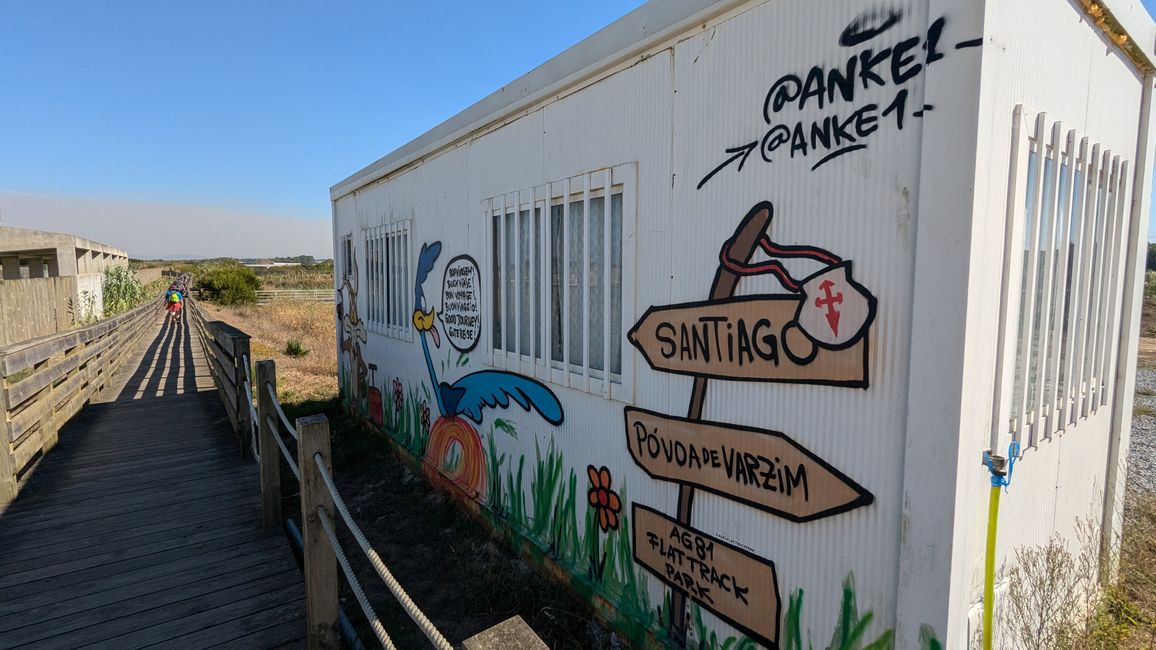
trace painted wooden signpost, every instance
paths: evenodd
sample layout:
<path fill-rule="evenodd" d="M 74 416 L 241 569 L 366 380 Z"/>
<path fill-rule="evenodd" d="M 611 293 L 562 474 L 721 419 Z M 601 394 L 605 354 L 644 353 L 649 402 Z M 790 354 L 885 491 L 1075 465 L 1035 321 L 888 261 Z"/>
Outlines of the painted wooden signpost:
<path fill-rule="evenodd" d="M 851 263 L 819 248 L 776 245 L 767 235 L 774 209 L 768 201 L 752 207 L 722 249 L 719 266 L 707 301 L 649 308 L 627 335 L 653 369 L 694 376 L 687 416 L 682 418 L 631 407 L 624 408 L 626 443 L 634 460 L 650 477 L 679 482 L 676 519 L 634 503 L 634 559 L 671 587 L 670 637 L 683 646 L 686 640 L 686 601 L 688 597 L 772 649 L 778 647 L 780 616 L 779 594 L 775 564 L 691 527 L 692 505 L 697 487 L 799 523 L 842 513 L 873 502 L 872 494 L 781 432 L 701 420 L 709 379 L 798 383 L 864 388 L 868 386 L 868 329 L 875 315 L 875 297 L 851 278 Z M 733 297 L 741 277 L 772 272 L 792 294 Z M 760 248 L 771 258 L 808 258 L 826 265 L 823 270 L 797 283 L 777 259 L 753 265 L 751 259 Z"/>

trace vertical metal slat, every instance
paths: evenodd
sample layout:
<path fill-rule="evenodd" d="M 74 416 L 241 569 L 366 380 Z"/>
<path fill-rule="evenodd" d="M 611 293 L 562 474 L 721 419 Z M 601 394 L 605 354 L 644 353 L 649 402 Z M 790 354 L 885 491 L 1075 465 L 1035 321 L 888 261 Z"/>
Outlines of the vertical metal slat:
<path fill-rule="evenodd" d="M 1042 189 L 1045 153 L 1044 128 L 1046 121 L 1046 113 L 1038 113 L 1036 120 L 1035 132 L 1036 162 L 1036 173 L 1030 188 L 1033 211 L 1027 215 L 1029 229 L 1027 260 L 1023 284 L 1024 290 L 1023 299 L 1027 301 L 1026 306 L 1021 307 L 1022 321 L 1019 343 L 1020 354 L 1017 366 L 1017 375 L 1021 387 L 1019 391 L 1016 422 L 1019 437 L 1022 441 L 1024 432 L 1028 430 L 1029 396 L 1032 349 L 1032 333 L 1034 329 L 1036 284 L 1040 231 L 1040 220 L 1038 216 L 1042 208 Z M 1037 423 L 1033 423 L 1027 439 L 1027 446 L 1034 446 L 1036 438 Z"/>

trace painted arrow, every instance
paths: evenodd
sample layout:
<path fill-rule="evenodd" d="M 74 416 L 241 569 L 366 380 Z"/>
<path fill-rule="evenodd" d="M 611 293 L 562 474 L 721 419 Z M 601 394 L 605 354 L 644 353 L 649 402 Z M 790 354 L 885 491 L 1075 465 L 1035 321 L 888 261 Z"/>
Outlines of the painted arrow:
<path fill-rule="evenodd" d="M 777 650 L 781 615 L 781 604 L 775 566 L 769 561 L 635 502 L 632 506 L 634 559 L 662 581 L 727 621 L 745 634 L 771 650 Z"/>
<path fill-rule="evenodd" d="M 685 419 L 627 406 L 624 411 L 627 444 L 634 461 L 652 478 L 674 481 L 706 490 L 796 522 L 806 522 L 831 516 L 873 503 L 873 495 L 825 461 L 780 432 L 707 421 Z"/>
<path fill-rule="evenodd" d="M 837 350 L 819 346 L 801 331 L 794 319 L 802 299 L 792 295 L 766 295 L 687 303 L 649 308 L 626 336 L 641 353 L 651 367 L 657 370 L 700 377 L 739 380 L 831 385 L 849 387 L 867 387 L 868 344 L 866 333 L 852 345 Z"/>

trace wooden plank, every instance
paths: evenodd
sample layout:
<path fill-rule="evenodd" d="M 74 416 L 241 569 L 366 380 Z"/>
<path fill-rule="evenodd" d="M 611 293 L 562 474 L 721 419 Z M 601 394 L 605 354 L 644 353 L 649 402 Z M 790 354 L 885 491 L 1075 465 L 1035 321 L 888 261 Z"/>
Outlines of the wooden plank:
<path fill-rule="evenodd" d="M 303 640 L 305 620 L 303 599 L 298 599 L 268 609 L 253 616 L 240 616 L 224 622 L 205 627 L 190 634 L 171 639 L 152 647 L 158 650 L 168 649 L 177 650 L 226 646 L 232 649 L 249 648 L 264 650 L 274 645 L 294 640 Z"/>
<path fill-rule="evenodd" d="M 157 577 L 188 570 L 199 570 L 208 563 L 215 561 L 234 562 L 255 554 L 262 556 L 267 562 L 269 556 L 282 548 L 285 540 L 270 536 L 227 547 L 209 547 L 200 552 L 187 554 L 167 562 L 161 562 L 73 583 L 62 588 L 27 589 L 17 597 L 0 601 L 0 617 L 16 614 L 22 615 L 34 607 L 47 606 L 133 584 Z M 24 620 L 34 623 L 38 621 L 29 617 Z"/>
<path fill-rule="evenodd" d="M 40 640 L 37 644 L 38 648 L 69 650 L 82 646 L 98 643 L 110 648 L 132 648 L 149 646 L 177 636 L 191 633 L 224 618 L 228 620 L 250 616 L 258 616 L 270 608 L 293 602 L 292 597 L 300 595 L 299 577 L 292 571 L 284 571 L 275 575 L 227 589 L 138 612 L 131 616 L 94 621 L 89 626 L 60 635 Z"/>
<path fill-rule="evenodd" d="M 24 626 L 28 620 L 47 622 L 106 605 L 151 595 L 163 590 L 261 566 L 270 571 L 280 571 L 270 567 L 270 559 L 267 552 L 256 551 L 236 557 L 225 557 L 196 567 L 132 582 L 125 585 L 61 600 L 22 611 L 17 614 L 0 617 L 0 634 Z"/>
<path fill-rule="evenodd" d="M 218 648 L 265 650 L 272 648 L 276 650 L 305 650 L 307 646 L 303 634 L 305 622 L 303 617 L 291 620 L 246 636 L 237 638 L 213 647 Z"/>
<path fill-rule="evenodd" d="M 229 495 L 237 495 L 237 488 L 233 485 L 227 485 L 209 490 L 199 490 L 192 494 L 167 495 L 162 499 L 151 500 L 147 507 L 140 507 L 138 503 L 120 504 L 95 511 L 83 508 L 54 517 L 50 513 L 45 517 L 22 523 L 11 534 L 16 536 L 33 532 L 41 533 L 48 530 L 79 524 L 92 525 L 115 525 L 129 522 L 120 520 L 144 519 L 153 514 L 162 514 L 175 507 L 186 507 L 208 500 L 216 500 L 220 502 Z M 115 523 L 101 521 L 115 518 Z"/>
<path fill-rule="evenodd" d="M 213 358 L 190 339 L 196 329 L 160 327 L 153 313 L 139 322 L 139 338 L 125 327 L 107 338 L 53 362 L 68 364 L 39 390 L 22 389 L 27 402 L 38 406 L 39 421 L 25 410 L 28 451 L 35 449 L 40 426 L 59 424 L 64 413 L 77 409 L 102 387 L 136 393 L 147 379 L 153 389 L 142 396 L 85 408 L 85 416 L 61 428 L 61 443 L 22 484 L 25 494 L 0 521 L 6 554 L 0 557 L 0 646 L 74 647 L 88 643 L 120 647 L 172 642 L 174 647 L 219 645 L 268 647 L 300 640 L 305 629 L 302 579 L 279 532 L 258 527 L 259 497 L 257 467 L 240 464 L 230 448 L 235 438 L 226 427 L 228 405 L 209 392 L 172 394 L 190 378 L 203 377 Z"/>
<path fill-rule="evenodd" d="M 5 633 L 3 642 L 15 646 L 38 642 L 62 635 L 83 638 L 85 628 L 97 627 L 102 635 L 117 636 L 116 632 L 122 629 L 108 624 L 119 619 L 129 618 L 124 624 L 135 626 L 147 621 L 150 614 L 156 615 L 155 610 L 224 590 L 243 590 L 247 584 L 257 583 L 266 588 L 270 579 L 285 582 L 284 574 L 295 571 L 295 567 L 280 562 L 275 565 L 259 564 L 199 581 L 186 582 L 182 584 L 168 584 L 160 591 L 146 594 L 148 598 L 137 598 L 131 601 L 97 605 L 77 611 L 65 618 L 60 614 L 50 613 L 51 618 L 45 620 L 53 624 L 19 628 Z"/>
<path fill-rule="evenodd" d="M 14 545 L 6 547 L 4 555 L 0 559 L 0 572 L 46 563 L 50 558 L 67 553 L 69 557 L 78 558 L 90 557 L 116 548 L 134 546 L 177 536 L 188 535 L 212 526 L 229 526 L 252 521 L 251 508 L 233 508 L 227 511 L 219 509 L 197 513 L 180 519 L 169 519 L 139 527 L 99 531 L 80 537 L 75 537 L 44 543 Z"/>

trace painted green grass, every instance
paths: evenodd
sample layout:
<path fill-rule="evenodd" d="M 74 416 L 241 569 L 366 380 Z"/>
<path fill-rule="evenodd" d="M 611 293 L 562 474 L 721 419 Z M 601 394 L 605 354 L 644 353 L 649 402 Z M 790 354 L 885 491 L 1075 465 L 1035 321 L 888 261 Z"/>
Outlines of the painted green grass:
<path fill-rule="evenodd" d="M 843 582 L 839 616 L 835 624 L 828 650 L 894 650 L 894 630 L 884 630 L 871 641 L 868 629 L 873 619 L 873 612 L 869 610 L 861 615 L 858 612 L 854 575 L 849 573 Z M 790 594 L 787 611 L 783 624 L 781 644 L 783 650 L 815 650 L 809 631 L 804 644 L 803 630 L 801 622 L 804 594 L 801 588 Z M 944 650 L 932 626 L 924 625 L 920 629 L 920 641 L 919 650 Z"/>
<path fill-rule="evenodd" d="M 431 408 L 431 429 L 432 420 L 436 419 L 436 406 L 432 405 L 431 395 L 425 383 L 419 383 L 417 388 L 411 386 L 404 393 L 403 405 L 399 412 L 393 400 L 392 382 L 387 382 L 383 392 L 383 424 L 382 429 L 418 460 L 424 458 L 429 439 L 429 432 L 421 426 L 421 405 L 423 401 Z"/>
<path fill-rule="evenodd" d="M 527 458 L 500 452 L 496 441 L 499 431 L 518 440 L 519 432 L 511 421 L 495 417 L 490 425 L 486 442 L 487 488 L 484 501 L 490 514 L 506 523 L 518 538 L 530 541 L 572 574 L 571 586 L 581 595 L 597 594 L 615 605 L 618 616 L 611 624 L 632 643 L 643 644 L 648 633 L 661 643 L 666 643 L 672 597 L 666 588 L 661 605 L 651 606 L 646 572 L 634 562 L 626 486 L 615 484 L 622 504 L 618 528 L 605 532 L 600 529 L 596 509 L 585 504 L 588 484 L 574 469 L 567 470 L 563 455 L 551 439 L 544 450 L 535 437 L 535 454 L 526 491 Z M 834 623 L 830 643 L 821 650 L 894 650 L 893 630 L 869 634 L 874 612 L 859 613 L 853 574 L 843 581 L 839 617 Z M 423 400 L 430 404 L 430 391 L 424 382 L 406 391 L 402 410 L 394 406 L 391 381 L 384 386 L 384 431 L 416 459 L 424 458 L 429 435 L 420 424 L 420 406 Z M 753 650 L 759 646 L 751 639 L 741 635 L 722 638 L 705 624 L 700 606 L 691 602 L 688 608 L 693 642 L 687 646 L 698 650 Z M 805 635 L 802 623 L 804 592 L 801 588 L 789 595 L 787 611 L 782 623 L 780 646 L 784 650 L 815 650 L 809 630 Z M 943 646 L 930 626 L 921 627 L 919 650 L 943 650 Z M 342 373 L 341 384 L 348 397 L 348 373 Z M 367 400 L 356 408 L 364 416 L 367 412 Z"/>

